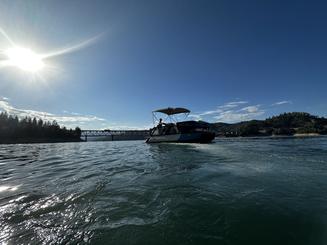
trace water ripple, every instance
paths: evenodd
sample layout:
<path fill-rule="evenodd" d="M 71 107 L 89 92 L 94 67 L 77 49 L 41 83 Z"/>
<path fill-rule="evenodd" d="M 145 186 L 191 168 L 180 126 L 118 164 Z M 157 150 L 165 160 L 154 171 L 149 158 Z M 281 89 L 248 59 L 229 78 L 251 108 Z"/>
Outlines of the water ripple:
<path fill-rule="evenodd" d="M 148 145 L 141 141 L 119 142 L 101 142 L 50 144 L 3 145 L 0 150 L 0 243 L 19 244 L 82 244 L 86 243 L 107 244 L 241 244 L 245 241 L 249 244 L 323 244 L 327 241 L 325 234 L 327 210 L 327 139 L 323 137 L 300 139 L 217 139 L 215 144 L 162 144 Z"/>

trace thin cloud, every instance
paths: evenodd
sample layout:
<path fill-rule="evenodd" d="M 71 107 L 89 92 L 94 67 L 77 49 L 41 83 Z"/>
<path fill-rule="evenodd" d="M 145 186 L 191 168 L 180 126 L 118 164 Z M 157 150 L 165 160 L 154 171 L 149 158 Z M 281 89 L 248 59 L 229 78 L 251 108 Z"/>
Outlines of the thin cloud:
<path fill-rule="evenodd" d="M 247 104 L 249 102 L 247 101 L 234 101 L 230 102 L 226 103 L 226 104 L 235 105 Z"/>
<path fill-rule="evenodd" d="M 16 46 L 16 45 L 6 32 L 0 27 L 0 33 L 4 38 L 5 36 L 5 38 L 12 46 Z"/>
<path fill-rule="evenodd" d="M 227 102 L 222 105 L 218 106 L 216 110 L 210 110 L 197 114 L 192 114 L 192 118 L 197 118 L 206 117 L 207 121 L 215 122 L 219 121 L 220 122 L 232 123 L 249 120 L 256 119 L 264 114 L 265 114 L 266 110 L 262 109 L 260 105 L 252 105 L 244 106 L 250 103 L 247 101 L 233 101 L 231 102 Z"/>
<path fill-rule="evenodd" d="M 41 119 L 45 121 L 57 121 L 60 125 L 68 127 L 75 127 L 80 125 L 84 125 L 83 127 L 90 127 L 94 128 L 98 124 L 102 122 L 106 122 L 106 119 L 91 115 L 87 115 L 75 114 L 77 113 L 67 115 L 67 111 L 65 115 L 59 115 L 41 111 L 32 110 L 17 108 L 11 105 L 8 101 L 0 100 L 0 110 L 9 114 L 18 116 L 19 118 L 30 117 Z"/>
<path fill-rule="evenodd" d="M 245 111 L 249 113 L 255 113 L 259 111 L 260 105 L 256 105 L 254 106 L 250 106 L 242 108 L 241 111 Z"/>
<path fill-rule="evenodd" d="M 239 109 L 239 108 L 233 110 L 229 110 L 225 111 L 214 117 L 217 120 L 223 122 L 229 123 L 233 123 L 243 121 L 252 120 L 257 118 L 262 115 L 266 112 L 263 108 L 262 110 L 260 105 L 252 105 L 254 106 L 250 106 L 244 107 Z"/>
<path fill-rule="evenodd" d="M 194 114 L 192 115 L 193 117 L 200 116 L 205 116 L 215 114 L 222 112 L 222 110 L 220 109 L 216 109 L 218 110 L 214 110 L 206 111 L 204 112 L 199 114 L 199 115 Z"/>
<path fill-rule="evenodd" d="M 278 101 L 280 102 L 273 103 L 272 106 L 276 106 L 288 104 L 292 104 L 292 101 Z"/>
<path fill-rule="evenodd" d="M 120 123 L 110 122 L 106 119 L 91 115 L 83 115 L 79 113 L 74 112 L 70 112 L 66 110 L 63 110 L 61 115 L 41 111 L 24 109 L 19 108 L 15 107 L 8 102 L 4 100 L 0 100 L 0 111 L 6 112 L 10 115 L 14 115 L 20 118 L 29 117 L 41 119 L 44 121 L 57 121 L 60 126 L 65 126 L 68 128 L 74 128 L 78 126 L 84 129 L 93 129 L 130 130 L 145 130 L 153 127 L 153 125 L 146 125 L 134 126 L 128 125 L 124 123 Z"/>
<path fill-rule="evenodd" d="M 193 118 L 196 120 L 202 120 L 202 119 L 201 115 L 195 114 L 191 114 L 187 116 Z"/>
<path fill-rule="evenodd" d="M 265 113 L 265 110 L 261 109 L 257 109 L 259 110 L 243 110 L 236 111 L 234 110 L 226 111 L 214 117 L 217 120 L 221 122 L 230 123 L 234 123 L 244 121 L 252 120 L 257 118 Z"/>
<path fill-rule="evenodd" d="M 88 39 L 75 45 L 61 49 L 41 55 L 42 57 L 42 58 L 46 59 L 52 57 L 58 56 L 69 53 L 77 51 L 93 44 L 105 34 L 103 33 L 100 34 L 94 37 Z"/>
<path fill-rule="evenodd" d="M 225 103 L 224 105 L 217 107 L 220 109 L 227 109 L 239 107 L 241 105 L 249 103 L 246 101 L 233 101 L 231 102 Z"/>
<path fill-rule="evenodd" d="M 216 110 L 209 110 L 199 114 L 199 116 L 205 116 L 217 114 L 224 112 L 226 110 L 233 109 L 231 108 L 236 108 L 240 106 L 249 103 L 246 101 L 233 101 L 225 103 L 222 105 L 218 106 Z"/>

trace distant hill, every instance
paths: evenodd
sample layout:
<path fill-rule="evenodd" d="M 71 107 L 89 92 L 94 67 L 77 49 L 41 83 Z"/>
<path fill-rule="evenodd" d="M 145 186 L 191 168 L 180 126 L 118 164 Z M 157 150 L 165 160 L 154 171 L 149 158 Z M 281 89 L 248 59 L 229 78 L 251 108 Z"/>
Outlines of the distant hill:
<path fill-rule="evenodd" d="M 235 124 L 221 123 L 213 123 L 212 128 L 216 133 L 217 136 L 235 137 L 242 136 L 262 136 L 285 135 L 308 134 L 318 134 L 322 135 L 327 134 L 327 118 L 315 116 L 308 113 L 302 112 L 292 112 L 290 113 L 284 113 L 277 116 L 272 117 L 265 120 L 254 120 L 236 123 Z"/>

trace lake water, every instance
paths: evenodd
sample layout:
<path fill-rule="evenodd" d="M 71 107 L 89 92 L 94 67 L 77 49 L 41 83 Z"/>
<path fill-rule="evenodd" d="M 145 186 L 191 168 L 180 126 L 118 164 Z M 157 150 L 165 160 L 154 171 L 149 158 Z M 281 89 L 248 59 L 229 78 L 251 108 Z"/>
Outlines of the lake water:
<path fill-rule="evenodd" d="M 50 144 L 0 145 L 0 243 L 17 244 L 75 244 L 79 243 L 106 244 L 288 244 L 327 244 L 327 138 L 322 137 L 314 138 L 294 138 L 276 139 L 268 138 L 218 139 L 212 144 L 146 144 L 142 141 L 108 142 L 93 142 Z"/>

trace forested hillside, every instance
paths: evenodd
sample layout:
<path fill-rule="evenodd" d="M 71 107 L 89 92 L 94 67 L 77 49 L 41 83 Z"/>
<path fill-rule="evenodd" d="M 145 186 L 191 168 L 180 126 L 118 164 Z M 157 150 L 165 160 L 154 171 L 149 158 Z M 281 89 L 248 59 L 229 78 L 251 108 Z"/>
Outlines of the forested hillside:
<path fill-rule="evenodd" d="M 255 120 L 237 123 L 233 124 L 221 123 L 216 123 L 212 124 L 215 131 L 218 136 L 225 136 L 229 137 L 242 136 L 260 136 L 283 135 L 306 134 L 327 134 L 327 119 L 322 117 L 318 117 L 304 112 L 293 112 L 289 113 L 284 113 L 277 116 L 272 117 L 265 120 Z"/>

